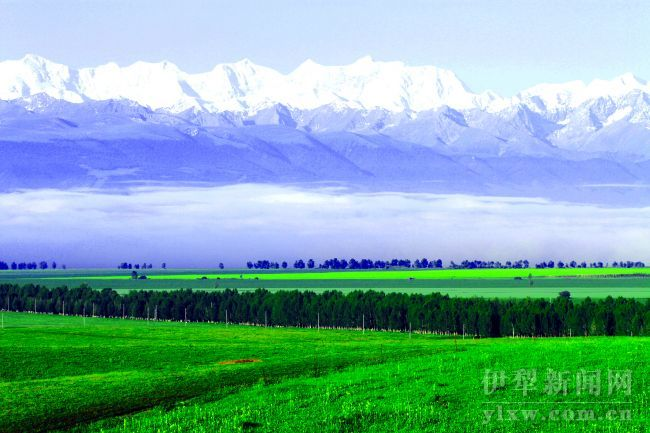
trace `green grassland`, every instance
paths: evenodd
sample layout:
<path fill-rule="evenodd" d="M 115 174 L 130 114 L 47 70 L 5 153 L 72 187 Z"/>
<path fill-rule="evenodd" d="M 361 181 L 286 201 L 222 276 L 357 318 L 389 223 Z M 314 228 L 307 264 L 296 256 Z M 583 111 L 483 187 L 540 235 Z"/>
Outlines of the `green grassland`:
<path fill-rule="evenodd" d="M 10 431 L 141 432 L 418 432 L 486 431 L 513 432 L 548 431 L 642 431 L 648 423 L 650 339 L 640 337 L 521 339 L 467 339 L 421 334 L 343 330 L 276 328 L 208 324 L 160 322 L 11 313 L 4 313 L 0 340 L 0 431 Z M 600 395 L 576 395 L 574 380 L 570 380 L 568 395 L 544 394 L 543 376 L 548 368 L 558 371 L 601 370 L 632 370 L 631 394 L 608 395 L 605 377 Z M 595 419 L 590 421 L 544 420 L 486 421 L 485 410 L 495 410 L 500 405 L 507 409 L 530 409 L 545 414 L 552 410 L 593 409 L 598 418 L 610 409 L 629 408 L 632 420 Z M 519 369 L 535 369 L 540 376 L 535 390 L 524 396 L 511 380 L 487 394 L 482 383 L 485 369 L 504 370 L 510 377 Z"/>
<path fill-rule="evenodd" d="M 328 271 L 318 270 L 265 271 L 197 269 L 149 270 L 137 271 L 147 275 L 147 280 L 131 280 L 131 271 L 105 270 L 7 271 L 0 271 L 0 283 L 39 284 L 50 288 L 66 285 L 71 287 L 86 283 L 95 289 L 112 288 L 122 293 L 131 290 L 172 290 L 183 288 L 202 290 L 222 290 L 228 288 L 242 290 L 267 289 L 271 291 L 289 289 L 321 291 L 330 290 L 369 290 L 398 291 L 406 293 L 425 293 L 438 292 L 452 296 L 513 297 L 555 297 L 560 290 L 569 290 L 574 298 L 618 296 L 638 298 L 650 298 L 650 268 L 623 269 L 619 268 L 549 269 L 415 270 Z M 528 276 L 532 274 L 532 286 Z"/>

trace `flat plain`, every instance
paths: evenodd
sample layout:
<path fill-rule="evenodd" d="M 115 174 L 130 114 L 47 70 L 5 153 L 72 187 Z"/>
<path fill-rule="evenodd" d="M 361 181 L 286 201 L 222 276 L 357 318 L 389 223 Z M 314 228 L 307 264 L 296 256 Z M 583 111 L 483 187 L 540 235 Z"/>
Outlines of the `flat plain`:
<path fill-rule="evenodd" d="M 317 291 L 338 290 L 345 292 L 353 290 L 369 290 L 396 291 L 406 293 L 427 293 L 438 292 L 452 296 L 467 297 L 475 296 L 495 298 L 555 297 L 560 290 L 569 290 L 574 299 L 590 298 L 603 298 L 608 296 L 650 299 L 650 268 L 586 268 L 586 269 L 456 269 L 424 270 L 415 269 L 379 270 L 277 270 L 263 271 L 243 269 L 158 269 L 136 270 L 141 275 L 146 275 L 147 279 L 131 279 L 131 270 L 85 269 L 81 270 L 9 271 L 0 271 L 0 283 L 37 284 L 52 288 L 62 286 L 74 287 L 84 284 L 96 289 L 111 288 L 121 293 L 133 290 L 173 290 L 183 288 L 199 290 L 223 290 L 227 288 L 243 291 L 264 288 L 271 291 L 292 289 Z"/>

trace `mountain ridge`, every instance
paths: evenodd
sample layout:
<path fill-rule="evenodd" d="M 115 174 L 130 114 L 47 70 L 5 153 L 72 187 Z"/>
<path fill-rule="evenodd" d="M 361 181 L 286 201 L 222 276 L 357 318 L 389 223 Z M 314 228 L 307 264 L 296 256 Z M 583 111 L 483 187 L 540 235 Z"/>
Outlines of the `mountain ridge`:
<path fill-rule="evenodd" d="M 596 79 L 589 83 L 578 81 L 556 84 L 540 84 L 523 90 L 512 97 L 502 97 L 491 91 L 474 93 L 452 71 L 432 66 L 409 66 L 399 61 L 375 61 L 367 55 L 348 65 L 338 66 L 325 66 L 308 59 L 287 75 L 245 59 L 236 62 L 217 64 L 212 70 L 194 74 L 187 73 L 169 61 L 154 63 L 139 61 L 123 67 L 111 62 L 95 67 L 74 69 L 30 53 L 21 59 L 0 62 L 0 100 L 11 100 L 45 93 L 54 98 L 79 103 L 89 100 L 127 99 L 152 109 L 162 109 L 177 113 L 193 108 L 215 113 L 234 111 L 250 115 L 277 104 L 300 110 L 309 110 L 325 106 L 366 110 L 383 109 L 392 112 L 421 112 L 448 106 L 455 109 L 479 109 L 491 112 L 499 112 L 522 103 L 534 111 L 549 111 L 553 113 L 574 108 L 591 99 L 622 96 L 636 90 L 649 93 L 650 85 L 629 73 L 610 80 Z"/>

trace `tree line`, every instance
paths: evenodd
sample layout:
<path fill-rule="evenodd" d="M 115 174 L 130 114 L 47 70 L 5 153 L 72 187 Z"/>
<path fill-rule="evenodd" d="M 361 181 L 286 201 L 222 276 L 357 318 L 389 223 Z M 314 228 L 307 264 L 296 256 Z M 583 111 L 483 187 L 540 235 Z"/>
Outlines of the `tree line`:
<path fill-rule="evenodd" d="M 124 262 L 122 262 L 116 267 L 123 270 L 130 269 L 151 269 L 153 268 L 153 264 L 144 262 L 143 264 Z M 166 269 L 166 265 L 164 262 L 161 267 L 162 269 Z"/>
<path fill-rule="evenodd" d="M 536 268 L 602 268 L 606 267 L 619 268 L 642 268 L 646 267 L 645 263 L 640 261 L 615 261 L 611 263 L 604 263 L 601 261 L 588 263 L 584 261 L 579 263 L 574 260 L 567 262 L 559 261 L 556 263 L 552 260 L 547 262 L 543 262 L 536 264 Z"/>
<path fill-rule="evenodd" d="M 184 290 L 166 291 L 131 291 L 123 296 L 111 289 L 94 290 L 84 285 L 77 288 L 60 287 L 51 289 L 37 285 L 25 285 L 1 284 L 0 289 L 0 302 L 4 310 L 57 314 L 200 322 L 222 322 L 275 326 L 357 328 L 400 331 L 416 331 L 474 336 L 478 337 L 529 336 L 650 335 L 650 300 L 644 302 L 625 298 L 585 299 L 580 302 L 574 302 L 567 291 L 554 299 L 508 299 L 454 298 L 437 293 L 427 294 L 388 293 L 373 291 L 353 291 L 345 294 L 339 291 L 314 292 L 310 291 L 284 291 L 270 292 L 264 289 L 241 292 L 228 289 L 216 292 Z"/>
<path fill-rule="evenodd" d="M 412 260 L 406 259 L 375 260 L 366 258 L 362 259 L 351 258 L 347 259 L 331 258 L 318 263 L 313 259 L 299 259 L 294 261 L 292 265 L 293 269 L 322 269 L 343 270 L 403 268 L 428 269 L 441 269 L 445 267 L 441 259 L 432 259 L 424 258 Z M 611 263 L 598 262 L 556 261 L 550 260 L 533 264 L 535 268 L 601 268 L 605 267 L 622 268 L 642 268 L 646 266 L 643 261 L 615 261 Z M 504 261 L 463 260 L 459 263 L 452 261 L 446 267 L 450 269 L 526 269 L 531 267 L 531 262 L 524 260 Z M 0 261 L 0 270 L 29 270 L 66 269 L 65 265 L 58 266 L 55 261 L 25 262 L 10 262 Z M 290 267 L 287 261 L 258 260 L 246 262 L 247 269 L 286 269 Z M 122 270 L 144 270 L 153 268 L 153 263 L 141 263 L 121 262 L 116 267 Z M 167 263 L 162 263 L 159 268 L 167 270 Z M 218 263 L 218 269 L 225 269 L 224 263 Z"/>
<path fill-rule="evenodd" d="M 442 260 L 438 259 L 434 260 L 430 260 L 425 258 L 417 259 L 413 262 L 409 259 L 374 260 L 365 258 L 361 259 L 350 258 L 350 260 L 334 258 L 325 260 L 317 264 L 314 259 L 305 260 L 301 259 L 295 260 L 292 266 L 295 269 L 331 269 L 335 270 L 354 269 L 386 269 L 391 267 L 414 268 L 442 268 Z M 248 261 L 246 265 L 248 269 L 286 269 L 290 266 L 287 261 L 278 262 L 269 260 L 258 260 L 256 261 Z"/>
<path fill-rule="evenodd" d="M 0 261 L 0 270 L 37 270 L 56 269 L 59 267 L 55 261 L 48 263 L 47 261 L 33 262 L 13 262 L 9 263 L 4 261 Z M 61 269 L 66 269 L 66 265 L 61 265 Z"/>
<path fill-rule="evenodd" d="M 400 268 L 431 269 L 441 269 L 445 267 L 441 259 L 432 259 L 424 258 L 412 260 L 408 259 L 397 259 L 379 260 L 366 258 L 362 259 L 351 258 L 347 259 L 331 258 L 318 263 L 313 259 L 299 259 L 294 261 L 292 267 L 296 269 L 332 269 L 336 270 L 353 269 L 377 269 Z M 602 268 L 606 267 L 623 268 L 644 268 L 646 263 L 639 261 L 615 261 L 611 263 L 578 261 L 574 260 L 566 261 L 557 261 L 551 260 L 534 263 L 531 267 L 531 261 L 524 259 L 509 261 L 464 260 L 458 263 L 451 261 L 446 267 L 450 269 L 526 269 L 534 267 L 538 269 L 549 268 Z M 280 262 L 269 260 L 247 261 L 246 265 L 248 269 L 286 269 L 290 267 L 289 262 L 285 261 Z"/>
<path fill-rule="evenodd" d="M 122 262 L 117 265 L 117 269 L 124 270 L 130 270 L 135 269 L 137 270 L 142 269 L 144 270 L 149 269 L 153 269 L 153 264 L 144 262 L 142 264 L 136 263 L 126 262 Z M 167 269 L 167 263 L 163 262 L 160 266 L 161 269 Z M 219 262 L 218 267 L 220 269 L 224 269 L 224 264 Z"/>

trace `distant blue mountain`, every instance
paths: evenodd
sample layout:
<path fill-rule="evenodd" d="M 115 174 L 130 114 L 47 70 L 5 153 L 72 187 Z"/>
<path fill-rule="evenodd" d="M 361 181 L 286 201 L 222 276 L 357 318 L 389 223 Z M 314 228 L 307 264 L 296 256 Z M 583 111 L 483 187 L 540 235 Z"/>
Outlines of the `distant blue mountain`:
<path fill-rule="evenodd" d="M 537 196 L 572 201 L 593 201 L 606 203 L 649 204 L 650 198 L 646 185 L 650 184 L 650 162 L 642 159 L 561 150 L 541 140 L 537 142 L 525 141 L 511 122 L 509 138 L 497 137 L 484 129 L 466 126 L 462 114 L 449 108 L 423 114 L 416 119 L 390 118 L 374 113 L 320 111 L 297 114 L 281 106 L 247 117 L 235 113 L 169 112 L 150 109 L 129 101 L 88 101 L 84 103 L 70 103 L 41 95 L 28 100 L 0 101 L 0 184 L 3 190 L 27 188 L 63 188 L 84 187 L 117 189 L 140 185 L 160 184 L 171 185 L 198 184 L 219 185 L 237 183 L 297 183 L 305 185 L 343 185 L 358 190 L 390 190 L 426 192 Z M 530 118 L 516 117 L 517 122 L 547 131 L 553 128 L 529 113 Z M 360 128 L 356 131 L 341 130 L 370 121 L 383 122 L 384 128 Z M 297 125 L 308 113 L 312 127 Z"/>

